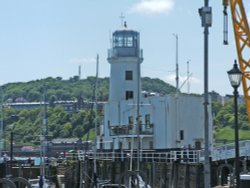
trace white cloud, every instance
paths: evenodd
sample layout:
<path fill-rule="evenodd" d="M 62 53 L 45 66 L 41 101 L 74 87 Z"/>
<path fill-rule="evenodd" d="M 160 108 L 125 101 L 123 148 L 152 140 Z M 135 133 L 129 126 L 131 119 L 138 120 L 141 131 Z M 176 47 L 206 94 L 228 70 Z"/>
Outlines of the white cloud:
<path fill-rule="evenodd" d="M 130 10 L 132 12 L 144 13 L 148 14 L 152 14 L 157 13 L 157 14 L 166 13 L 170 12 L 173 8 L 174 6 L 174 0 L 140 0 L 140 2 L 136 4 L 133 5 Z"/>
<path fill-rule="evenodd" d="M 74 59 L 70 59 L 69 61 L 70 62 L 68 63 L 81 65 L 86 64 L 91 64 L 96 62 L 96 59 L 94 58 L 72 58 Z"/>

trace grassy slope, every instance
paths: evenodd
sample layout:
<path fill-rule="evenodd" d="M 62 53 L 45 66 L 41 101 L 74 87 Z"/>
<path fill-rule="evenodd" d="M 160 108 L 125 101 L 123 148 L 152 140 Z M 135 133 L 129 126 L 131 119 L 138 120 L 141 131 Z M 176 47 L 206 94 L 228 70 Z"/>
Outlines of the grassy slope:
<path fill-rule="evenodd" d="M 233 142 L 234 140 L 234 129 L 229 128 L 231 127 L 227 127 L 223 129 L 220 129 L 216 131 L 214 136 L 215 140 L 224 140 L 224 139 L 228 141 L 226 142 Z M 245 131 L 239 130 L 239 139 L 242 140 L 250 140 L 250 131 L 243 130 Z"/>

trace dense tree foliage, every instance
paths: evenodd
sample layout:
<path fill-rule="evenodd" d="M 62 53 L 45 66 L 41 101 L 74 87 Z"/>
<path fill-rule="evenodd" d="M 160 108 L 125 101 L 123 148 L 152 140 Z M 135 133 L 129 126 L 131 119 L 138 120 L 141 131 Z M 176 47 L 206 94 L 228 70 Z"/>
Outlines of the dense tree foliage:
<path fill-rule="evenodd" d="M 39 144 L 40 136 L 47 128 L 47 134 L 49 139 L 58 138 L 78 137 L 86 140 L 93 139 L 94 135 L 93 128 L 96 122 L 98 123 L 102 120 L 96 119 L 95 110 L 82 110 L 71 113 L 67 112 L 61 107 L 56 107 L 52 104 L 56 101 L 75 100 L 80 101 L 84 100 L 91 101 L 93 100 L 96 77 L 90 77 L 81 80 L 76 76 L 64 81 L 61 77 L 53 78 L 50 77 L 45 79 L 27 82 L 28 83 L 10 83 L 2 86 L 4 99 L 5 102 L 37 102 L 43 100 L 46 93 L 46 99 L 49 103 L 49 107 L 47 111 L 47 126 L 43 125 L 44 109 L 27 109 L 18 111 L 14 109 L 8 108 L 4 108 L 4 132 L 5 144 L 8 144 L 11 128 L 10 124 L 14 124 L 14 132 L 16 144 Z M 148 78 L 142 78 L 142 89 L 149 92 L 155 92 L 162 94 L 172 93 L 175 89 L 174 87 L 158 79 L 152 79 Z M 109 78 L 99 78 L 98 99 L 100 101 L 107 101 L 108 97 L 109 82 Z M 101 117 L 99 114 L 97 117 Z"/>
<path fill-rule="evenodd" d="M 94 139 L 94 131 L 93 131 L 95 123 L 100 124 L 102 115 L 98 114 L 99 119 L 95 119 L 96 115 L 94 110 L 81 110 L 74 113 L 65 112 L 64 108 L 58 106 L 56 107 L 48 107 L 47 114 L 47 121 L 48 133 L 49 139 L 58 138 L 63 138 L 76 137 L 85 140 Z M 11 128 L 10 124 L 14 124 L 15 144 L 31 144 L 35 145 L 39 143 L 40 136 L 46 127 L 43 123 L 44 111 L 43 109 L 27 109 L 18 111 L 11 108 L 4 108 L 4 133 L 5 133 L 4 137 L 6 141 L 5 143 L 8 144 Z M 214 136 L 217 141 L 223 141 L 232 142 L 234 138 L 234 109 L 233 102 L 232 100 L 222 105 L 221 103 L 213 102 L 212 104 L 213 114 Z M 248 122 L 245 105 L 240 103 L 239 108 L 239 117 L 240 139 L 250 139 L 250 123 Z"/>
<path fill-rule="evenodd" d="M 31 102 L 44 100 L 44 94 L 46 94 L 49 105 L 47 112 L 47 134 L 50 139 L 57 138 L 63 138 L 76 137 L 85 140 L 93 139 L 95 134 L 93 130 L 95 123 L 99 124 L 101 119 L 95 119 L 96 115 L 94 110 L 82 110 L 71 113 L 65 111 L 62 107 L 54 106 L 52 102 L 60 100 L 76 100 L 80 101 L 84 100 L 91 101 L 93 100 L 95 84 L 96 80 L 95 77 L 89 77 L 80 81 L 76 75 L 68 80 L 64 80 L 60 77 L 54 78 L 49 77 L 45 79 L 27 82 L 28 83 L 10 83 L 2 86 L 4 93 L 4 102 L 22 102 L 26 101 Z M 35 145 L 39 143 L 41 133 L 46 130 L 46 126 L 43 124 L 44 110 L 42 109 L 33 109 L 17 110 L 10 108 L 4 108 L 4 132 L 5 144 L 8 144 L 11 128 L 10 124 L 14 124 L 15 144 L 31 144 Z M 213 102 L 212 105 L 214 132 L 214 136 L 217 141 L 224 140 L 231 141 L 235 138 L 233 136 L 234 128 L 234 109 L 233 102 L 232 100 L 222 105 L 221 103 Z M 162 95 L 175 92 L 175 88 L 159 79 L 153 79 L 146 77 L 142 79 L 142 90 L 150 92 L 156 92 Z M 247 117 L 245 104 L 239 104 L 239 117 L 240 139 L 250 139 L 250 124 Z M 99 81 L 99 85 L 98 92 L 99 94 L 98 101 L 106 101 L 108 98 L 109 78 L 101 78 Z M 100 115 L 96 117 L 101 117 Z"/>
<path fill-rule="evenodd" d="M 176 91 L 176 89 L 172 86 L 157 78 L 153 79 L 148 77 L 144 77 L 143 79 L 142 77 L 142 90 L 150 92 L 156 92 L 163 95 L 166 94 L 172 93 Z"/>
<path fill-rule="evenodd" d="M 91 110 L 82 110 L 75 113 L 70 113 L 65 111 L 63 107 L 57 107 L 49 107 L 47 113 L 47 124 L 44 123 L 44 112 L 39 109 L 21 110 L 19 111 L 8 108 L 4 109 L 4 138 L 8 143 L 11 130 L 14 131 L 14 137 L 15 143 L 19 145 L 26 144 L 30 144 L 35 145 L 39 144 L 40 135 L 47 133 L 48 139 L 59 138 L 83 138 L 90 133 L 89 132 L 94 126 L 97 120 L 97 125 L 101 120 L 94 117 L 101 117 L 100 113 L 96 116 L 95 111 Z M 12 125 L 14 125 L 14 129 L 12 129 Z"/>
<path fill-rule="evenodd" d="M 15 102 L 22 102 L 26 101 L 29 102 L 40 101 L 45 92 L 47 95 L 47 101 L 51 102 L 58 100 L 60 101 L 81 99 L 86 100 L 92 100 L 95 87 L 96 79 L 95 77 L 89 77 L 86 79 L 80 79 L 76 76 L 68 80 L 64 80 L 60 77 L 55 78 L 49 77 L 45 79 L 38 80 L 32 81 L 25 83 L 10 83 L 2 86 L 4 94 L 4 101 Z M 153 79 L 146 77 L 142 79 L 142 90 L 150 92 L 156 92 L 162 94 L 166 94 L 174 92 L 175 88 L 172 86 L 159 79 Z M 109 85 L 109 78 L 98 78 L 99 85 L 98 90 L 98 101 L 107 101 L 108 97 Z"/>
<path fill-rule="evenodd" d="M 221 141 L 232 142 L 234 139 L 234 105 L 233 100 L 231 100 L 229 101 L 223 105 L 219 103 L 214 102 L 212 105 L 213 113 L 214 118 L 213 116 L 214 133 L 214 137 L 216 141 L 221 142 Z M 239 137 L 241 140 L 246 139 L 250 139 L 250 125 L 246 111 L 246 107 L 245 104 L 239 104 L 238 109 L 238 122 L 240 131 L 239 133 Z"/>

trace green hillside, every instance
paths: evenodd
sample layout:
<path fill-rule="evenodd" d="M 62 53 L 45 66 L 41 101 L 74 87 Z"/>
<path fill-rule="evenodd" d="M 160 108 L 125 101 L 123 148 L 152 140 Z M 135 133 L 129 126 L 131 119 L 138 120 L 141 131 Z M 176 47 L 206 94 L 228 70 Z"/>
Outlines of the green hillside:
<path fill-rule="evenodd" d="M 63 80 L 59 77 L 55 78 L 50 78 L 20 83 L 10 83 L 2 86 L 4 97 L 4 102 L 22 102 L 26 101 L 31 102 L 43 100 L 44 93 L 47 92 L 47 101 L 50 102 L 57 100 L 77 100 L 92 101 L 96 81 L 94 77 L 79 80 L 78 77 L 74 77 L 67 80 Z M 48 133 L 50 139 L 57 138 L 79 137 L 85 140 L 94 139 L 94 133 L 93 128 L 96 121 L 99 125 L 100 119 L 95 119 L 95 113 L 100 113 L 92 110 L 82 110 L 71 113 L 66 112 L 62 107 L 57 107 L 49 106 L 47 115 Z M 43 113 L 42 109 L 22 110 L 17 110 L 10 108 L 4 108 L 4 135 L 5 143 L 8 147 L 8 143 L 10 134 L 10 126 L 13 122 L 15 126 L 15 144 L 33 144 L 35 145 L 39 143 L 39 136 L 41 132 Z M 212 102 L 214 133 L 215 142 L 233 142 L 234 138 L 234 110 L 233 101 L 230 101 L 223 105 L 215 102 Z M 153 79 L 146 77 L 142 79 L 142 90 L 150 92 L 156 92 L 162 95 L 175 92 L 175 88 L 172 86 L 159 79 Z M 247 117 L 245 106 L 245 104 L 239 104 L 239 116 L 240 138 L 243 140 L 250 139 L 250 124 Z M 98 100 L 101 101 L 107 101 L 108 98 L 109 78 L 100 78 L 98 92 L 99 93 Z M 13 119 L 14 114 L 17 118 Z"/>
<path fill-rule="evenodd" d="M 96 77 L 89 77 L 86 79 L 80 79 L 76 76 L 68 80 L 64 80 L 60 77 L 54 78 L 51 77 L 44 79 L 27 82 L 14 83 L 10 83 L 2 86 L 4 94 L 4 101 L 8 100 L 13 101 L 25 101 L 29 102 L 40 101 L 43 94 L 46 90 L 48 101 L 57 100 L 73 100 L 81 98 L 85 100 L 92 100 L 96 81 Z M 156 92 L 164 95 L 175 91 L 175 88 L 172 86 L 159 79 L 153 79 L 146 77 L 142 79 L 142 90 L 150 92 Z M 108 97 L 109 85 L 109 78 L 98 78 L 98 101 L 107 101 Z"/>
<path fill-rule="evenodd" d="M 10 83 L 2 86 L 4 99 L 4 102 L 38 102 L 44 99 L 44 93 L 47 93 L 47 102 L 52 102 L 56 100 L 76 100 L 93 101 L 93 95 L 96 81 L 95 77 L 89 77 L 86 79 L 79 80 L 78 77 L 74 77 L 67 80 L 63 80 L 59 77 L 55 78 L 49 78 L 21 83 Z M 84 140 L 94 139 L 94 132 L 92 130 L 96 121 L 98 125 L 101 119 L 95 119 L 95 113 L 100 113 L 92 110 L 85 110 L 77 111 L 72 114 L 67 112 L 61 107 L 56 107 L 48 106 L 47 117 L 48 133 L 49 139 L 58 138 L 78 137 Z M 31 144 L 35 145 L 39 143 L 41 132 L 43 114 L 43 110 L 39 109 L 25 110 L 17 110 L 10 108 L 4 108 L 4 138 L 6 146 L 9 146 L 10 126 L 14 122 L 14 133 L 15 137 L 14 139 L 16 144 Z M 142 89 L 149 92 L 156 92 L 163 95 L 174 92 L 175 88 L 159 79 L 152 79 L 147 77 L 142 79 Z M 101 78 L 97 81 L 99 82 L 98 94 L 99 92 L 98 101 L 107 101 L 108 97 L 109 83 L 109 78 Z M 97 117 L 101 117 L 101 113 L 100 115 Z M 14 116 L 17 117 L 13 119 Z"/>

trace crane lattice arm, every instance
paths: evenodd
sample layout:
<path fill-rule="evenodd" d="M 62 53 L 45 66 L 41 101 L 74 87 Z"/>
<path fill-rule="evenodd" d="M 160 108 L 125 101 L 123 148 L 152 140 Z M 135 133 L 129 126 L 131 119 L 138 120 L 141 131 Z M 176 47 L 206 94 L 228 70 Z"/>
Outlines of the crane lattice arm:
<path fill-rule="evenodd" d="M 249 121 L 250 121 L 250 36 L 248 20 L 247 19 L 246 14 L 242 0 L 229 0 L 230 2 L 232 20 L 234 31 L 236 46 L 236 48 L 238 56 L 238 60 L 240 67 L 241 70 L 243 74 L 242 81 L 243 90 L 245 99 L 247 112 Z M 225 8 L 228 4 L 228 0 L 223 0 L 223 4 Z"/>

